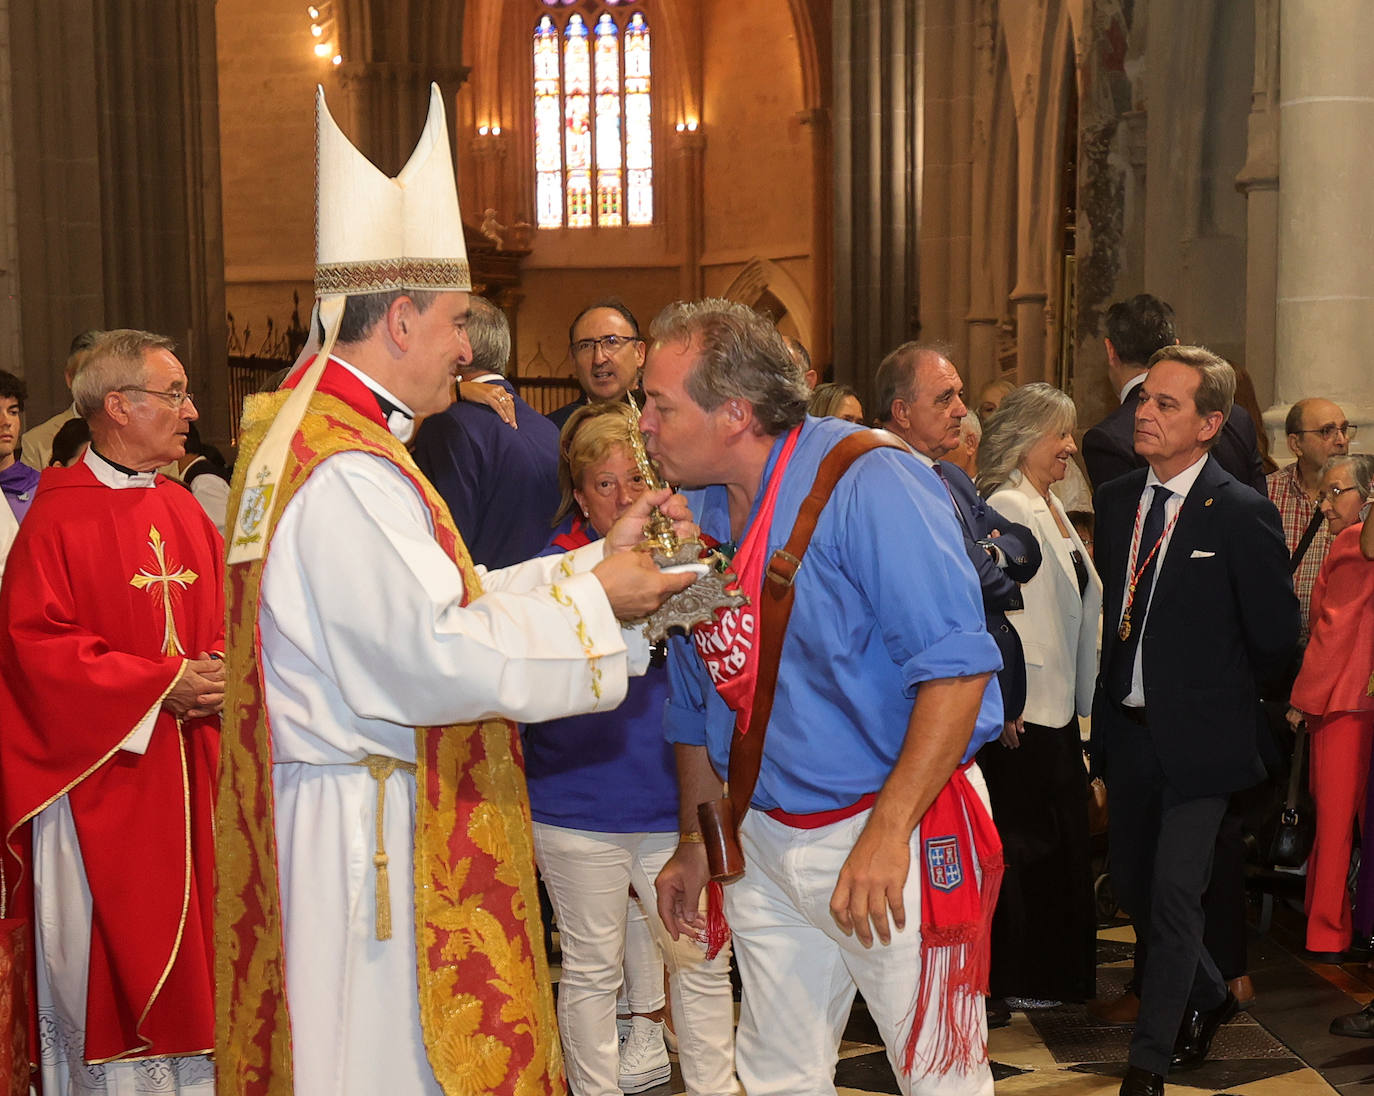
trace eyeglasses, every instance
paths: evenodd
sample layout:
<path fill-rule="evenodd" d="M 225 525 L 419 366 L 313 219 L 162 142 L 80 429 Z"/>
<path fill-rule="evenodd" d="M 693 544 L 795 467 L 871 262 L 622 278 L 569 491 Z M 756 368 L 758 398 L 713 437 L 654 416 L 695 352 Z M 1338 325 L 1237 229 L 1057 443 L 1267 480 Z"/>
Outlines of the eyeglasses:
<path fill-rule="evenodd" d="M 194 394 L 188 391 L 174 390 L 163 391 L 151 390 L 136 386 L 125 386 L 116 390 L 120 392 L 137 392 L 157 396 L 168 400 L 173 408 L 179 410 L 185 402 L 194 402 Z"/>
<path fill-rule="evenodd" d="M 1321 435 L 1323 439 L 1329 441 L 1334 439 L 1339 434 L 1343 435 L 1348 440 L 1354 440 L 1359 426 L 1346 422 L 1340 424 L 1328 423 L 1318 428 L 1303 429 L 1294 432 L 1299 434 L 1314 433 Z"/>
<path fill-rule="evenodd" d="M 1340 496 L 1348 492 L 1358 490 L 1358 486 L 1333 486 L 1317 494 L 1317 501 L 1319 505 L 1329 498 L 1333 503 L 1337 502 Z"/>
<path fill-rule="evenodd" d="M 617 352 L 623 347 L 631 343 L 640 341 L 638 337 L 611 334 L 595 338 L 587 338 L 574 342 L 571 348 L 575 357 L 589 357 L 594 355 L 597 347 L 601 347 L 607 354 L 613 354 Z"/>

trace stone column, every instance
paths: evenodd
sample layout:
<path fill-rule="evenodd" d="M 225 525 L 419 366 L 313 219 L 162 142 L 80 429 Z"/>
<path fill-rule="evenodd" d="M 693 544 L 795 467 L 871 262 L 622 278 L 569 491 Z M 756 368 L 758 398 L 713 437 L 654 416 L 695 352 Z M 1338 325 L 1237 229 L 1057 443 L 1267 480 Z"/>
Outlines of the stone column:
<path fill-rule="evenodd" d="M 698 129 L 688 129 L 685 125 L 673 134 L 673 146 L 680 164 L 678 192 L 682 198 L 678 216 L 683 229 L 683 260 L 680 279 L 680 294 L 684 300 L 698 300 L 705 294 L 701 262 L 704 240 L 704 169 L 705 135 Z"/>
<path fill-rule="evenodd" d="M 812 253 L 813 271 L 811 301 L 813 321 L 808 350 L 819 370 L 832 359 L 831 324 L 822 318 L 830 316 L 832 304 L 831 216 L 833 197 L 831 186 L 832 145 L 830 111 L 819 107 L 801 111 L 799 118 L 810 140 L 813 182 L 812 221 Z"/>
<path fill-rule="evenodd" d="M 1374 144 L 1374 27 L 1374 6 L 1366 0 L 1282 0 L 1280 15 L 1281 78 L 1279 152 L 1277 309 L 1274 406 L 1265 416 L 1266 423 L 1281 430 L 1282 415 L 1295 399 L 1316 394 L 1341 402 L 1351 420 L 1367 431 L 1354 447 L 1366 451 L 1374 450 L 1374 397 L 1370 380 L 1374 351 L 1374 188 L 1369 181 L 1369 153 Z"/>
<path fill-rule="evenodd" d="M 438 83 L 444 99 L 452 143 L 454 135 L 454 99 L 468 72 L 465 66 L 440 66 L 422 61 L 354 60 L 345 52 L 345 59 L 337 69 L 347 102 L 348 131 L 356 146 L 379 168 L 392 177 L 399 172 L 411 154 L 427 118 L 431 83 Z"/>
<path fill-rule="evenodd" d="M 1101 327 L 1103 314 L 1113 301 L 1144 288 L 1146 117 L 1132 77 L 1145 69 L 1140 30 L 1132 23 L 1144 23 L 1144 5 L 1130 8 L 1116 0 L 1093 0 L 1088 4 L 1080 100 L 1078 196 L 1075 241 L 1076 261 L 1075 394 L 1080 424 L 1092 425 L 1117 406 L 1117 394 L 1108 381 Z"/>
<path fill-rule="evenodd" d="M 22 281 L 22 360 L 31 388 L 30 421 L 39 421 L 70 401 L 60 373 L 73 334 L 90 327 L 140 327 L 173 336 L 197 392 L 202 434 L 220 445 L 229 438 L 214 0 L 10 0 L 14 174 L 18 224 L 19 275 Z"/>
<path fill-rule="evenodd" d="M 916 240 L 920 173 L 921 93 L 919 48 L 924 2 L 898 3 L 887 0 L 836 1 L 834 5 L 835 300 L 834 379 L 860 388 L 866 406 L 872 399 L 868 382 L 885 352 L 918 333 Z"/>
<path fill-rule="evenodd" d="M 10 0 L 0 0 L 0 27 L 6 28 L 6 33 L 0 33 L 0 360 L 7 371 L 23 373 L 18 244 L 18 210 L 15 179 L 11 53 L 11 40 L 9 32 Z M 33 424 L 42 421 L 30 413 L 27 420 Z"/>
<path fill-rule="evenodd" d="M 500 204 L 503 164 L 508 151 L 507 136 L 503 133 L 487 133 L 474 136 L 470 144 L 472 159 L 476 169 L 475 186 L 469 191 L 471 208 L 467 211 L 469 220 L 480 222 L 485 217 L 485 208 L 495 208 L 499 220 L 501 214 L 508 214 L 508 220 L 512 221 L 516 219 L 514 210 L 501 210 Z"/>
<path fill-rule="evenodd" d="M 1246 240 L 1246 312 L 1245 367 L 1254 383 L 1261 406 L 1271 402 L 1274 390 L 1278 210 L 1279 70 L 1279 0 L 1255 0 L 1255 56 L 1251 109 L 1247 124 L 1247 161 L 1236 179 L 1236 189 L 1246 197 L 1247 217 Z"/>

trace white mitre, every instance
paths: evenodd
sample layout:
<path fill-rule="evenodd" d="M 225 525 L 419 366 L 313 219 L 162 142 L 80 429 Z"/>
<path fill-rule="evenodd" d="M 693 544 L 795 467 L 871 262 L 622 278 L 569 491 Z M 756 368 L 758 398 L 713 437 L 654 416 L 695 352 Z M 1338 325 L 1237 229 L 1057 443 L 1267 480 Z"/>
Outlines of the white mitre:
<path fill-rule="evenodd" d="M 409 289 L 423 291 L 471 291 L 471 281 L 443 103 L 438 86 L 432 84 L 428 117 L 418 143 L 406 165 L 394 179 L 389 178 L 357 150 L 335 123 L 325 103 L 323 88 L 317 88 L 316 312 L 302 359 L 314 354 L 314 361 L 274 419 L 248 467 L 245 486 L 228 545 L 227 561 L 230 565 L 262 558 L 277 483 L 281 478 L 290 441 L 296 434 L 334 344 L 348 296 Z M 324 345 L 317 347 L 317 317 L 324 330 Z"/>

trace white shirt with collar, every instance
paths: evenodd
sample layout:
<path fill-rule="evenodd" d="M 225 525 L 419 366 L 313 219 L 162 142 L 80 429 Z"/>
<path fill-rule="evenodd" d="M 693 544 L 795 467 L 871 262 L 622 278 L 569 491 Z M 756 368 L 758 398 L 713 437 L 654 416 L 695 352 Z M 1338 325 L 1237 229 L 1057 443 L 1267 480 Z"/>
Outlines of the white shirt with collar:
<path fill-rule="evenodd" d="M 1118 394 L 1120 403 L 1124 404 L 1129 394 L 1143 382 L 1147 376 L 1147 372 L 1141 372 L 1124 383 Z"/>
<path fill-rule="evenodd" d="M 138 472 L 130 472 L 118 467 L 96 451 L 93 445 L 87 445 L 81 461 L 90 469 L 97 480 L 103 485 L 113 489 L 152 488 L 155 484 L 159 469 Z"/>
<path fill-rule="evenodd" d="M 1204 452 L 1202 457 L 1167 481 L 1160 481 L 1153 468 L 1149 469 L 1145 487 L 1140 497 L 1136 514 L 1136 523 L 1141 525 L 1153 501 L 1156 486 L 1162 486 L 1172 492 L 1165 504 L 1165 532 L 1156 557 L 1149 601 L 1145 604 L 1143 613 L 1132 613 L 1137 622 L 1133 626 L 1143 629 L 1146 624 L 1154 590 L 1161 574 L 1174 530 L 1175 520 L 1208 459 L 1209 452 Z M 1143 640 L 1136 647 L 1132 676 L 1132 689 L 1122 702 L 1127 707 L 1145 707 L 1145 696 L 1142 668 Z M 1138 569 L 1141 563 L 1128 558 L 1125 590 L 1129 588 L 1132 566 Z M 1138 548 L 1142 557 L 1149 552 L 1150 547 L 1142 543 Z M 1123 616 L 1125 602 L 1123 597 Z"/>

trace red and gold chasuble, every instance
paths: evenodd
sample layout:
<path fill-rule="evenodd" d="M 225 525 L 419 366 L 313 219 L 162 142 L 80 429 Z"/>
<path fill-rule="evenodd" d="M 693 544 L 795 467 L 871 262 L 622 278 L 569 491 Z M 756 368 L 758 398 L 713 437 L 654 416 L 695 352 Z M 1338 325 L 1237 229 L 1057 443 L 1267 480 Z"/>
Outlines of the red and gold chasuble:
<path fill-rule="evenodd" d="M 420 1016 L 429 1062 L 448 1096 L 545 1096 L 566 1091 L 534 878 L 530 812 L 516 727 L 504 719 L 417 729 L 414 882 Z M 265 704 L 257 621 L 263 559 L 228 569 L 228 675 L 217 833 L 217 1091 L 248 1096 L 282 1096 L 294 1090 L 271 778 L 271 736 Z M 462 573 L 465 603 L 482 594 L 480 582 L 444 503 L 381 421 L 374 398 L 357 379 L 337 367 L 327 370 L 290 451 L 280 488 L 286 497 L 261 500 L 268 543 L 290 498 L 325 459 L 343 452 L 365 452 L 388 461 L 415 485 L 431 515 L 435 538 Z M 286 392 L 249 401 L 237 467 L 246 470 Z M 228 510 L 235 513 L 246 485 L 237 477 Z"/>
<path fill-rule="evenodd" d="M 223 651 L 222 541 L 191 493 L 163 479 L 150 488 L 111 489 L 82 464 L 47 470 L 8 562 L 0 605 L 7 627 L 0 641 L 0 819 L 4 841 L 0 861 L 10 916 L 33 918 L 30 820 L 65 795 L 72 810 L 92 899 L 85 1056 L 92 1063 L 203 1053 L 213 1048 L 211 812 L 218 747 L 218 718 L 179 721 L 159 705 L 180 679 L 185 657 Z M 121 749 L 148 713 L 159 708 L 143 753 Z"/>

